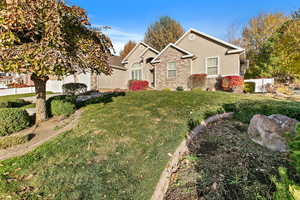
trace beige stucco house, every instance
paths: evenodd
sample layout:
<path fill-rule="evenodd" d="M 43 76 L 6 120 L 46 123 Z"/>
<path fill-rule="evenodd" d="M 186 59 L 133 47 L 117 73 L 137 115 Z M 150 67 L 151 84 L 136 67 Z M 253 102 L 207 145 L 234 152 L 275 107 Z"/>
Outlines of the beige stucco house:
<path fill-rule="evenodd" d="M 190 89 L 189 82 L 191 75 L 196 74 L 207 74 L 208 83 L 207 87 L 216 87 L 218 78 L 223 76 L 234 75 L 238 75 L 243 76 L 244 71 L 247 63 L 245 57 L 245 50 L 239 47 L 201 32 L 194 29 L 190 29 L 177 41 L 173 44 L 169 44 L 160 52 L 159 52 L 143 42 L 138 43 L 132 51 L 121 61 L 115 64 L 112 76 L 99 76 L 97 85 L 102 89 L 110 89 L 119 88 L 124 89 L 128 88 L 128 80 L 147 80 L 152 88 L 157 89 L 162 89 L 166 88 L 175 89 L 180 86 L 186 89 Z"/>

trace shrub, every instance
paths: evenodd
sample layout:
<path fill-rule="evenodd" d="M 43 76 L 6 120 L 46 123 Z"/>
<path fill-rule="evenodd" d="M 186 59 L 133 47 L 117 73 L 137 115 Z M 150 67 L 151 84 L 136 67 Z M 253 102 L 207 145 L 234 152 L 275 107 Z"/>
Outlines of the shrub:
<path fill-rule="evenodd" d="M 85 84 L 81 83 L 67 83 L 62 86 L 64 96 L 65 95 L 78 95 L 84 93 L 88 92 L 87 91 L 87 86 Z"/>
<path fill-rule="evenodd" d="M 195 92 L 201 92 L 204 91 L 200 88 L 193 88 L 192 91 Z"/>
<path fill-rule="evenodd" d="M 289 148 L 291 152 L 291 157 L 294 162 L 293 163 L 296 169 L 298 174 L 300 175 L 300 124 L 299 122 L 296 128 L 296 135 L 289 144 Z"/>
<path fill-rule="evenodd" d="M 10 135 L 10 134 L 21 130 L 28 127 L 30 124 L 30 118 L 28 114 L 25 110 L 17 108 L 3 108 L 1 109 L 0 110 L 0 134 L 1 136 Z"/>
<path fill-rule="evenodd" d="M 300 120 L 300 104 L 297 102 L 290 102 L 274 100 L 262 100 L 258 101 L 252 100 L 244 100 L 233 104 L 227 104 L 223 105 L 224 109 L 228 112 L 234 112 L 234 114 L 235 118 L 243 122 L 248 123 L 249 123 L 252 117 L 256 114 L 261 114 L 269 116 L 269 115 L 276 114 L 282 114 L 295 119 Z"/>
<path fill-rule="evenodd" d="M 276 187 L 276 191 L 273 196 L 273 199 L 276 200 L 299 200 L 300 188 L 300 187 L 295 184 L 289 179 L 287 169 L 282 167 L 279 167 L 278 171 L 279 171 L 280 180 L 279 180 L 274 176 L 271 177 L 271 180 Z"/>
<path fill-rule="evenodd" d="M 227 91 L 231 91 L 235 88 L 238 87 L 242 87 L 243 85 L 243 78 L 240 76 L 226 76 L 222 78 L 222 86 L 223 90 Z"/>
<path fill-rule="evenodd" d="M 207 76 L 207 74 L 193 74 L 192 76 L 191 74 L 190 81 L 190 88 L 205 88 L 206 84 Z"/>
<path fill-rule="evenodd" d="M 49 117 L 53 116 L 54 114 L 52 110 L 52 102 L 57 100 L 59 101 L 71 103 L 71 104 L 76 105 L 76 98 L 78 97 L 74 96 L 64 95 L 59 95 L 61 96 L 56 96 L 52 97 L 47 100 L 46 105 L 47 113 Z"/>
<path fill-rule="evenodd" d="M 23 144 L 31 140 L 33 136 L 31 135 L 33 134 L 28 134 L 30 135 L 14 135 L 1 138 L 0 139 L 0 149 L 6 149 L 14 146 L 17 145 Z"/>
<path fill-rule="evenodd" d="M 255 82 L 245 82 L 244 85 L 244 92 L 249 93 L 254 93 L 255 91 Z"/>
<path fill-rule="evenodd" d="M 69 116 L 75 112 L 76 108 L 75 104 L 61 100 L 53 100 L 51 103 L 51 111 L 52 115 L 57 116 Z"/>
<path fill-rule="evenodd" d="M 171 91 L 171 89 L 169 88 L 166 88 L 162 89 L 162 91 Z"/>
<path fill-rule="evenodd" d="M 184 91 L 184 88 L 182 86 L 178 86 L 176 89 L 176 91 Z"/>
<path fill-rule="evenodd" d="M 147 89 L 149 85 L 148 81 L 136 80 L 130 80 L 129 83 L 129 90 L 134 91 L 146 90 Z"/>

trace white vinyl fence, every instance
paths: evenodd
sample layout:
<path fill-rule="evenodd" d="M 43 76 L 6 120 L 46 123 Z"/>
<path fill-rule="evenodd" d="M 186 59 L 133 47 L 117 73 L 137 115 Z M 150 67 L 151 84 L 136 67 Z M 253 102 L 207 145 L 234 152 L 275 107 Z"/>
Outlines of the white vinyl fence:
<path fill-rule="evenodd" d="M 264 79 L 248 79 L 243 81 L 246 82 L 254 82 L 255 84 L 255 92 L 258 93 L 262 93 L 266 92 L 266 86 L 267 84 L 271 84 L 274 85 L 274 78 L 266 78 Z"/>
<path fill-rule="evenodd" d="M 62 85 L 67 83 L 71 83 L 75 82 L 79 83 L 83 83 L 87 85 L 87 90 L 90 90 L 91 88 L 91 74 L 89 73 L 85 73 L 87 74 L 81 74 L 77 76 L 76 81 L 74 77 L 75 76 L 68 76 L 61 80 L 48 80 L 46 86 L 46 91 L 50 92 L 61 93 L 62 93 Z M 12 95 L 21 94 L 35 93 L 35 88 L 33 87 L 27 87 L 25 88 L 14 88 L 0 89 L 0 96 Z"/>
<path fill-rule="evenodd" d="M 35 93 L 35 88 L 33 87 L 28 87 L 24 88 L 12 88 L 4 89 L 0 89 L 0 96 L 12 95 L 21 94 Z"/>

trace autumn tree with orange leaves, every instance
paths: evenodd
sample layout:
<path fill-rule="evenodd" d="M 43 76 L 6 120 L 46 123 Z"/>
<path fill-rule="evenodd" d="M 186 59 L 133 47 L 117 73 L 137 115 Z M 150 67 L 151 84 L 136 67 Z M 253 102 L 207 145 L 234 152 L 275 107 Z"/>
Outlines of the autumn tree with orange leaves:
<path fill-rule="evenodd" d="M 37 113 L 36 116 L 36 124 L 47 119 L 45 102 L 46 98 L 46 83 L 50 76 L 63 76 L 79 72 L 83 72 L 90 71 L 96 73 L 103 73 L 108 75 L 112 72 L 108 62 L 108 58 L 111 54 L 112 46 L 110 39 L 103 34 L 100 30 L 91 29 L 86 12 L 82 8 L 75 6 L 68 6 L 63 1 L 51 0 L 4 0 L 0 6 L 0 71 L 9 72 L 30 74 L 35 86 L 37 99 L 36 104 Z"/>
<path fill-rule="evenodd" d="M 125 58 L 136 45 L 137 43 L 134 41 L 129 40 L 125 45 L 122 51 L 120 52 L 120 56 L 123 58 Z"/>

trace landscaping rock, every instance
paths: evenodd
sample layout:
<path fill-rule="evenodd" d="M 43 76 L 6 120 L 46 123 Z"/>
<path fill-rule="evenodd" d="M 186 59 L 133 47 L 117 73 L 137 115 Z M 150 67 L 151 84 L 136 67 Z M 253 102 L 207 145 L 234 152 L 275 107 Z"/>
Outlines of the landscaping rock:
<path fill-rule="evenodd" d="M 287 142 L 284 136 L 287 132 L 294 133 L 295 133 L 295 128 L 298 121 L 296 120 L 283 115 L 276 114 L 276 115 L 267 116 L 263 115 L 256 115 L 251 119 L 250 124 L 248 130 L 248 134 L 252 141 L 266 147 L 267 148 L 274 151 L 285 152 L 287 151 Z"/>

